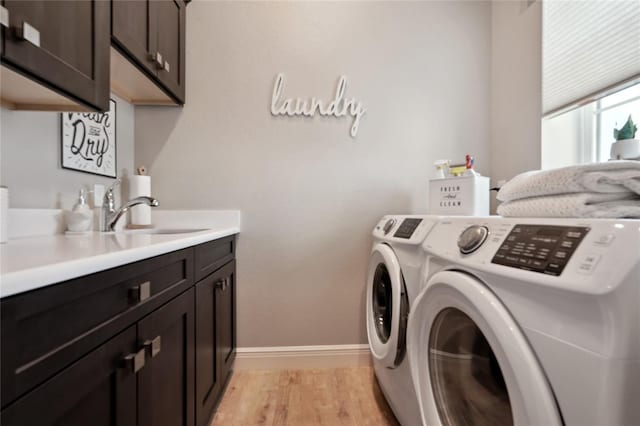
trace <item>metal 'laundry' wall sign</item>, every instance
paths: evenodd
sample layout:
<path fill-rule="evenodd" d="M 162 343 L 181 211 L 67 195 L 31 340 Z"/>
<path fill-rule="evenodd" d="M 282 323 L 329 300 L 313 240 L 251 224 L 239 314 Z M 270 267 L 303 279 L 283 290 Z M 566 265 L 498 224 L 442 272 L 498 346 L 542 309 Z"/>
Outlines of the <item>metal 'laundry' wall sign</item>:
<path fill-rule="evenodd" d="M 361 117 L 365 114 L 366 110 L 361 102 L 353 98 L 345 98 L 346 82 L 346 78 L 344 75 L 339 78 L 334 97 L 331 101 L 325 102 L 314 97 L 305 99 L 301 98 L 288 98 L 284 99 L 282 94 L 284 87 L 284 74 L 280 73 L 276 78 L 273 89 L 271 105 L 271 113 L 275 116 L 281 115 L 313 117 L 317 113 L 323 116 L 332 116 L 339 117 L 350 115 L 353 119 L 350 134 L 354 138 L 357 134 Z"/>

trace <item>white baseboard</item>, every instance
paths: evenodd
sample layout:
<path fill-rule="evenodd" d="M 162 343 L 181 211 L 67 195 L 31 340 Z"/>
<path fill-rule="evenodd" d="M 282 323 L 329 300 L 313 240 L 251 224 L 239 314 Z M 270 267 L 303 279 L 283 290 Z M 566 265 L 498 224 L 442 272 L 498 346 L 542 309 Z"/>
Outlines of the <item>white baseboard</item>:
<path fill-rule="evenodd" d="M 237 349 L 237 355 L 234 368 L 238 370 L 259 369 L 299 369 L 322 368 L 335 368 L 365 366 L 371 366 L 369 346 L 364 344 L 348 345 L 308 346 L 264 347 L 246 347 Z"/>

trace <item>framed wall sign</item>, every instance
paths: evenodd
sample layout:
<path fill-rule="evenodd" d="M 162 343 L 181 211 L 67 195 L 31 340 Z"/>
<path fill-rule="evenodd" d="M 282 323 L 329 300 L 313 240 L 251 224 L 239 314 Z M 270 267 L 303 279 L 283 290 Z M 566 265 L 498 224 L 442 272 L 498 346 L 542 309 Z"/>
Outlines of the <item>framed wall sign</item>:
<path fill-rule="evenodd" d="M 61 114 L 61 151 L 62 167 L 68 169 L 115 178 L 117 173 L 116 154 L 116 102 L 111 98 L 109 111 L 104 113 L 82 113 L 70 112 Z"/>

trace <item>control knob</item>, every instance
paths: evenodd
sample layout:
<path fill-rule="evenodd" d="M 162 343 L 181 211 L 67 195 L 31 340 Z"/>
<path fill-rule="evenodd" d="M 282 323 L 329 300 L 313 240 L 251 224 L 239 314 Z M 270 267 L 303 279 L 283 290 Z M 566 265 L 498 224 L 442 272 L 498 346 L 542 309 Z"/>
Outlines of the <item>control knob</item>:
<path fill-rule="evenodd" d="M 396 220 L 392 218 L 387 220 L 383 228 L 384 235 L 386 235 L 390 232 L 394 225 L 395 225 L 396 221 Z"/>
<path fill-rule="evenodd" d="M 459 249 L 462 254 L 469 254 L 475 251 L 484 243 L 487 238 L 489 231 L 487 227 L 478 225 L 472 225 L 465 229 L 460 235 L 457 242 Z"/>

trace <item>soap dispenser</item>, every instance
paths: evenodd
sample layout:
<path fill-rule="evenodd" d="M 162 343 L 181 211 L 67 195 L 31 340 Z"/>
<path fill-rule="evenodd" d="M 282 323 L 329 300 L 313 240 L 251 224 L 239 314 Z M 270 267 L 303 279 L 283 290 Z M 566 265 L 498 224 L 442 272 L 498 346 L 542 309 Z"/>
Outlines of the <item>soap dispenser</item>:
<path fill-rule="evenodd" d="M 73 232 L 86 232 L 91 230 L 93 219 L 93 213 L 87 204 L 84 189 L 80 189 L 77 203 L 74 206 L 68 217 L 67 226 L 68 231 Z"/>

